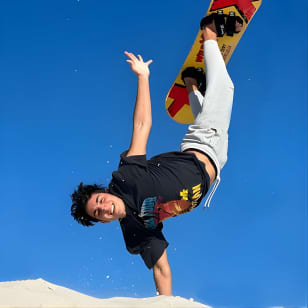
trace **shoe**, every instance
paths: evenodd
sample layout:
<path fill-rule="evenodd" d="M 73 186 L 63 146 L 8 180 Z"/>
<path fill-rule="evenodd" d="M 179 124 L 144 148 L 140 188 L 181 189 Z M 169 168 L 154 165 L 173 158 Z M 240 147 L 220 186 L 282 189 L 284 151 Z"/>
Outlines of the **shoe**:
<path fill-rule="evenodd" d="M 185 85 L 184 78 L 188 77 L 193 78 L 196 80 L 198 89 L 201 93 L 205 93 L 206 77 L 203 69 L 199 67 L 200 68 L 191 67 L 187 67 L 187 68 L 183 70 L 181 74 L 181 78 Z"/>
<path fill-rule="evenodd" d="M 236 22 L 241 23 L 239 24 L 243 25 L 243 21 L 240 17 L 235 15 L 235 12 L 231 11 L 228 15 L 223 14 L 223 10 L 219 10 L 217 13 L 213 13 L 203 18 L 200 23 L 200 29 L 203 30 L 206 25 L 211 24 L 214 19 L 216 29 L 217 37 L 222 37 L 225 33 L 229 36 L 233 36 L 234 33 L 238 33 L 242 30 L 236 32 Z"/>
<path fill-rule="evenodd" d="M 216 29 L 217 37 L 221 37 L 224 35 L 225 31 L 225 15 L 224 15 L 222 10 L 220 10 L 216 13 L 213 13 L 203 18 L 200 23 L 200 29 L 203 30 L 205 26 L 210 24 L 214 21 Z"/>

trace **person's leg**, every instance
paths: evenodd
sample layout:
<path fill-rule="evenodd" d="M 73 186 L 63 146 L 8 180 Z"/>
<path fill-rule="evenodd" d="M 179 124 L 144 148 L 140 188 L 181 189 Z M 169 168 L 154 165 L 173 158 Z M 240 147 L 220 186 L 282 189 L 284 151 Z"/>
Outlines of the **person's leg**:
<path fill-rule="evenodd" d="M 216 129 L 221 129 L 227 132 L 229 127 L 231 115 L 233 99 L 233 94 L 234 86 L 228 73 L 226 68 L 225 63 L 218 46 L 217 41 L 216 31 L 212 30 L 214 26 L 214 23 L 203 30 L 205 40 L 204 45 L 204 60 L 206 71 L 206 91 L 203 105 L 204 107 L 198 117 L 195 119 L 194 124 L 210 127 Z"/>
<path fill-rule="evenodd" d="M 204 39 L 204 57 L 206 73 L 206 91 L 200 113 L 196 117 L 194 123 L 190 125 L 181 145 L 181 152 L 193 148 L 200 150 L 209 156 L 216 166 L 217 172 L 217 177 L 219 177 L 219 172 L 224 165 L 227 159 L 228 135 L 228 131 L 231 114 L 233 98 L 233 84 L 226 69 L 225 64 L 218 46 L 215 25 L 213 21 L 213 24 L 206 26 L 203 31 Z"/>
<path fill-rule="evenodd" d="M 200 92 L 198 91 L 200 90 L 197 90 L 193 91 L 188 94 L 190 106 L 193 114 L 195 120 L 196 119 L 200 112 L 201 112 L 204 100 L 204 98 Z"/>
<path fill-rule="evenodd" d="M 220 172 L 227 160 L 228 138 L 228 131 L 232 108 L 234 87 L 226 69 L 225 64 L 217 43 L 216 27 L 213 21 L 212 24 L 206 26 L 203 30 L 203 35 L 205 40 L 204 45 L 204 58 L 206 73 L 206 90 L 200 113 L 197 116 L 193 124 L 189 125 L 187 134 L 184 137 L 181 146 L 181 151 L 185 151 L 191 149 L 195 149 L 204 153 L 212 160 L 216 168 L 216 180 L 211 191 L 208 196 L 204 205 L 209 207 L 212 198 L 220 182 Z"/>
<path fill-rule="evenodd" d="M 188 94 L 190 106 L 195 120 L 201 111 L 204 99 L 203 95 L 202 95 L 198 89 L 197 81 L 195 78 L 191 77 L 186 77 L 185 76 L 184 81 Z"/>
<path fill-rule="evenodd" d="M 202 68 L 188 67 L 182 72 L 182 79 L 185 85 L 188 94 L 190 107 L 193 114 L 194 118 L 195 119 L 201 111 L 204 97 L 200 91 L 199 89 L 204 83 L 204 87 L 206 81 L 204 72 Z"/>

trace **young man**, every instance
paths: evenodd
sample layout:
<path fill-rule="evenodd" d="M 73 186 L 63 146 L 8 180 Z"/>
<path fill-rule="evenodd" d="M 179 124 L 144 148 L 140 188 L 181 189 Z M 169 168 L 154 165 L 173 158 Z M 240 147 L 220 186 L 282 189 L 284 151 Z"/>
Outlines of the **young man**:
<path fill-rule="evenodd" d="M 183 139 L 180 152 L 165 153 L 146 160 L 146 147 L 152 122 L 149 83 L 149 67 L 151 60 L 144 62 L 141 56 L 126 52 L 131 69 L 137 76 L 138 88 L 133 121 L 133 132 L 129 149 L 122 154 L 118 170 L 113 172 L 111 181 L 108 188 L 103 188 L 98 185 L 85 185 L 81 183 L 72 195 L 73 204 L 71 210 L 73 216 L 81 225 L 90 226 L 95 222 L 108 223 L 115 220 L 119 220 L 127 249 L 131 254 L 140 254 L 148 268 L 153 270 L 154 279 L 157 291 L 161 295 L 172 295 L 172 279 L 166 251 L 168 244 L 162 233 L 162 220 L 190 211 L 198 205 L 214 182 L 216 183 L 208 200 L 209 201 L 220 180 L 220 171 L 227 160 L 228 130 L 231 114 L 233 95 L 233 84 L 227 72 L 224 61 L 218 47 L 215 23 L 213 19 L 202 24 L 204 40 L 204 55 L 206 71 L 206 90 L 204 98 L 198 90 L 198 82 L 194 75 L 183 74 L 195 120 L 188 128 L 188 132 Z"/>

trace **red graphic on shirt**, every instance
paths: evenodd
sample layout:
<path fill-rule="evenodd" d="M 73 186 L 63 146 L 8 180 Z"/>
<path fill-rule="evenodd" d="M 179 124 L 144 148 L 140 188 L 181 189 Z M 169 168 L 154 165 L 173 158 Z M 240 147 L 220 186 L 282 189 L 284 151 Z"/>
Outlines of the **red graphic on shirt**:
<path fill-rule="evenodd" d="M 154 212 L 154 221 L 155 225 L 171 217 L 174 217 L 188 212 L 192 210 L 193 209 L 192 204 L 191 202 L 184 200 L 175 200 L 164 203 L 161 203 L 159 198 L 155 204 L 153 212 Z"/>

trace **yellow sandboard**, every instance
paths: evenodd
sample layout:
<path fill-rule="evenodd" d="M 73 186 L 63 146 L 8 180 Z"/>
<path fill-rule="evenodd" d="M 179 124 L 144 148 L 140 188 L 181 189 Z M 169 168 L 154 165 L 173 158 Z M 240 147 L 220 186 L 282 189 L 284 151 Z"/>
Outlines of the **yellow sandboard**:
<path fill-rule="evenodd" d="M 197 68 L 201 66 L 204 70 L 203 53 L 203 39 L 201 30 L 199 30 L 197 36 L 189 53 L 179 73 L 167 94 L 165 102 L 166 111 L 172 119 L 180 123 L 187 124 L 192 123 L 194 119 L 189 103 L 188 95 L 184 84 L 181 78 L 181 73 L 185 68 L 193 66 Z M 223 11 L 223 14 L 227 15 L 231 12 L 233 12 L 243 20 L 243 27 L 240 33 L 236 33 L 232 36 L 227 36 L 227 34 L 221 37 L 218 37 L 218 44 L 226 64 L 227 64 L 233 52 L 251 20 L 259 8 L 262 0 L 212 0 L 209 6 L 209 8 L 205 16 L 215 13 L 219 11 Z"/>

